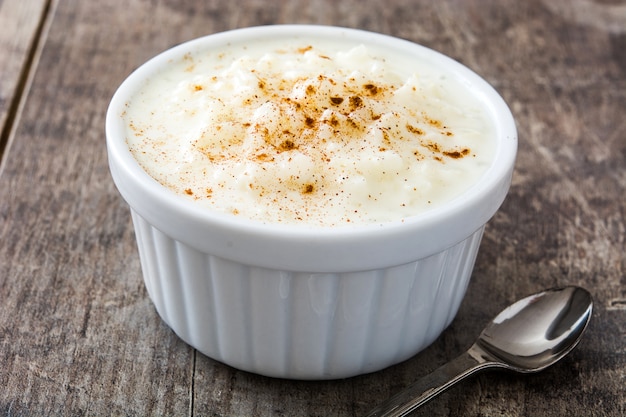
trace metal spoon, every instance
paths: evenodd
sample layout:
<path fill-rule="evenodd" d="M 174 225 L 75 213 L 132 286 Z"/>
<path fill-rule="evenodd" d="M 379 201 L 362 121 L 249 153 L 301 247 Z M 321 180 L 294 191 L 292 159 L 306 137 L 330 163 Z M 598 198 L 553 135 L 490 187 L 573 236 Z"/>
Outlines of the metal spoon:
<path fill-rule="evenodd" d="M 497 368 L 526 373 L 538 372 L 555 363 L 569 353 L 578 343 L 591 318 L 593 302 L 590 294 L 582 288 L 572 286 L 563 288 L 547 290 L 520 300 L 505 309 L 490 322 L 468 351 L 422 378 L 371 411 L 366 417 L 395 417 L 406 416 L 417 408 L 463 379 L 479 371 Z"/>

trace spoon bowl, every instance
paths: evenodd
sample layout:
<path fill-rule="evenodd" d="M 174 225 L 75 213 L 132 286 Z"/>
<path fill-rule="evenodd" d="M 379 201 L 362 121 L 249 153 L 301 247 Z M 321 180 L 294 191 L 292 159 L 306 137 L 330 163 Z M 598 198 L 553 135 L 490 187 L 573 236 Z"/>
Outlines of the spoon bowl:
<path fill-rule="evenodd" d="M 489 323 L 468 351 L 432 372 L 408 387 L 368 413 L 367 417 L 398 417 L 406 415 L 455 384 L 478 371 L 496 368 L 505 369 L 523 373 L 531 373 L 540 371 L 554 364 L 570 352 L 579 342 L 591 318 L 593 303 L 592 298 L 588 291 L 579 287 L 570 286 L 562 288 L 548 290 L 523 298 L 505 309 Z"/>
<path fill-rule="evenodd" d="M 476 344 L 492 357 L 486 359 L 499 362 L 514 371 L 525 373 L 538 372 L 553 364 L 569 353 L 578 343 L 590 319 L 592 310 L 592 301 L 590 293 L 580 287 L 565 287 L 567 288 L 549 290 L 535 294 L 518 301 L 504 310 L 493 319 L 480 335 Z"/>

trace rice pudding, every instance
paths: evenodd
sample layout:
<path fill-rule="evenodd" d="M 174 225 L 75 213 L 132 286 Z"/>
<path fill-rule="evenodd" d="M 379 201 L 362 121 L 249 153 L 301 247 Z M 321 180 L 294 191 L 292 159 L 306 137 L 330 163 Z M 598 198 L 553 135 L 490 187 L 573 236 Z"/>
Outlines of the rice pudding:
<path fill-rule="evenodd" d="M 482 102 L 456 77 L 429 64 L 398 53 L 341 40 L 335 41 L 293 38 L 231 45 L 219 49 L 191 52 L 148 80 L 143 87 L 126 105 L 127 143 L 133 155 L 147 173 L 169 189 L 208 208 L 263 222 L 333 227 L 343 225 L 397 221 L 437 207 L 460 195 L 478 181 L 493 161 L 496 132 Z"/>

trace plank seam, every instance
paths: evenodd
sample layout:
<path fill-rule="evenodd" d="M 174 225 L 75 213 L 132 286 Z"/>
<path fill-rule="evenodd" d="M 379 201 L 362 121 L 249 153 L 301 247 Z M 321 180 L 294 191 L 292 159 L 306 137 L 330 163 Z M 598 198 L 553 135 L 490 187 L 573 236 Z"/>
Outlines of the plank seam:
<path fill-rule="evenodd" d="M 11 99 L 8 108 L 6 122 L 0 133 L 0 175 L 2 174 L 6 161 L 10 144 L 14 135 L 14 128 L 17 124 L 21 110 L 26 100 L 29 87 L 32 82 L 32 78 L 36 70 L 36 64 L 43 48 L 46 36 L 44 35 L 48 32 L 56 6 L 56 1 L 52 0 L 48 0 L 42 10 L 42 14 L 36 29 L 23 66 L 24 70 L 20 74 L 15 89 L 15 93 Z"/>

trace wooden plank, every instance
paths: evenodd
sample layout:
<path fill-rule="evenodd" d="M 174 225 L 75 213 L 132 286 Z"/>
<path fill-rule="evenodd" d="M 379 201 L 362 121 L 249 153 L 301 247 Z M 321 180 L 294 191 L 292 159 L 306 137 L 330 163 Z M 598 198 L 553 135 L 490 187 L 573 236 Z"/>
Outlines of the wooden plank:
<path fill-rule="evenodd" d="M 242 0 L 237 2 L 173 1 L 143 2 L 66 0 L 55 5 L 53 19 L 0 178 L 0 415 L 146 415 L 359 416 L 381 400 L 466 349 L 487 321 L 509 302 L 542 288 L 577 283 L 593 291 L 597 306 L 587 338 L 565 361 L 539 375 L 522 377 L 508 374 L 487 374 L 468 381 L 415 413 L 422 416 L 478 415 L 581 415 L 620 416 L 626 414 L 626 394 L 623 389 L 626 370 L 626 294 L 624 290 L 626 159 L 626 90 L 623 54 L 624 32 L 603 28 L 601 12 L 592 25 L 576 20 L 577 13 L 556 13 L 541 0 L 413 2 L 409 0 L 281 1 Z M 409 361 L 377 373 L 340 381 L 300 382 L 271 379 L 240 372 L 210 360 L 182 343 L 158 317 L 143 287 L 128 210 L 112 184 L 107 167 L 103 130 L 106 107 L 116 87 L 133 68 L 167 47 L 198 36 L 237 27 L 288 22 L 332 24 L 380 31 L 419 42 L 448 54 L 471 66 L 495 85 L 512 107 L 520 130 L 520 151 L 511 194 L 487 229 L 466 298 L 455 321 L 433 345 Z M 9 38 L 1 25 L 0 38 Z"/>
<path fill-rule="evenodd" d="M 5 0 L 0 2 L 0 55 L 0 161 L 10 133 L 13 119 L 17 111 L 19 101 L 26 83 L 35 48 L 46 13 L 48 6 L 48 0 L 31 0 L 19 1 Z"/>

